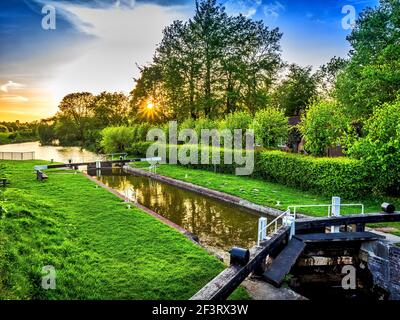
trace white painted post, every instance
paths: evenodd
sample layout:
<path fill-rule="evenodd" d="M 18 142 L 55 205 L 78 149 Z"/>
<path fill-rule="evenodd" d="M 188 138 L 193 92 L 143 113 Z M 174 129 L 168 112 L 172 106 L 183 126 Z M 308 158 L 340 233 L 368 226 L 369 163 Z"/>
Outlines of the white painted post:
<path fill-rule="evenodd" d="M 96 169 L 101 169 L 101 160 L 96 160 Z"/>
<path fill-rule="evenodd" d="M 267 218 L 263 217 L 260 217 L 258 223 L 258 236 L 257 245 L 259 245 L 261 241 L 265 240 L 267 237 L 267 232 L 266 228 L 267 224 Z"/>
<path fill-rule="evenodd" d="M 289 241 L 292 238 L 295 233 L 295 217 L 290 215 L 285 215 L 283 218 L 283 225 L 285 226 L 289 226 L 290 228 Z"/>
<path fill-rule="evenodd" d="M 333 217 L 337 217 L 341 216 L 340 211 L 341 201 L 340 197 L 332 197 L 332 210 L 331 214 Z M 339 226 L 331 226 L 331 231 L 332 233 L 336 233 L 339 232 Z"/>

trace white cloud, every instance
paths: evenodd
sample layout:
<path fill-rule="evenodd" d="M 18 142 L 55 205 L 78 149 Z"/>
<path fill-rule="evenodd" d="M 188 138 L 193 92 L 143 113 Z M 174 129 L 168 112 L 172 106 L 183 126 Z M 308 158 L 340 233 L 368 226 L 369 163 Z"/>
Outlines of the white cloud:
<path fill-rule="evenodd" d="M 71 22 L 80 32 L 91 36 L 94 38 L 83 45 L 81 43 L 76 45 L 81 51 L 68 46 L 65 50 L 78 52 L 75 58 L 67 63 L 61 61 L 53 77 L 46 82 L 53 94 L 57 102 L 67 93 L 79 91 L 88 91 L 96 94 L 102 91 L 121 91 L 128 93 L 133 87 L 134 83 L 133 78 L 138 76 L 137 64 L 146 64 L 151 61 L 157 45 L 162 40 L 162 29 L 177 19 L 186 19 L 192 14 L 187 6 L 164 6 L 152 4 L 137 4 L 133 1 L 127 0 L 123 1 L 116 1 L 114 5 L 110 7 L 93 8 L 63 3 L 47 2 L 56 6 L 58 12 Z"/>
<path fill-rule="evenodd" d="M 0 99 L 1 101 L 10 102 L 28 102 L 29 100 L 29 99 L 23 96 L 11 95 L 2 95 L 1 97 L 0 95 Z"/>
<path fill-rule="evenodd" d="M 285 6 L 281 3 L 279 1 L 275 1 L 275 2 L 270 3 L 263 6 L 264 15 L 268 18 L 275 19 L 279 17 L 280 13 L 281 12 L 285 10 Z"/>
<path fill-rule="evenodd" d="M 226 11 L 229 15 L 237 15 L 241 14 L 247 17 L 251 17 L 255 15 L 258 9 L 262 3 L 262 0 L 227 0 L 224 4 Z"/>
<path fill-rule="evenodd" d="M 24 88 L 26 86 L 23 84 L 17 83 L 10 80 L 6 83 L 0 86 L 0 90 L 7 93 L 10 90 L 16 90 Z"/>

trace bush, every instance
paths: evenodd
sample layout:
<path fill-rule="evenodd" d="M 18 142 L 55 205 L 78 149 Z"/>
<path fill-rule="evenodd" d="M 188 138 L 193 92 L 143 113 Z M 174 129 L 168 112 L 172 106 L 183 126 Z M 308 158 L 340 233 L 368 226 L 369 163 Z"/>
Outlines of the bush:
<path fill-rule="evenodd" d="M 318 101 L 309 106 L 299 125 L 300 131 L 305 139 L 306 143 L 304 149 L 314 155 L 321 156 L 326 155 L 327 148 L 332 146 L 338 143 L 345 130 L 347 123 L 345 118 L 338 107 L 335 102 L 325 101 Z"/>
<path fill-rule="evenodd" d="M 369 171 L 363 162 L 354 159 L 344 158 L 318 158 L 296 154 L 290 154 L 279 151 L 266 151 L 258 153 L 256 163 L 257 170 L 256 174 L 260 177 L 267 180 L 281 183 L 288 186 L 319 193 L 328 196 L 341 196 L 347 198 L 358 198 L 369 194 L 375 185 L 375 181 L 371 176 Z"/>
<path fill-rule="evenodd" d="M 145 158 L 146 156 L 147 149 L 154 143 L 156 143 L 153 141 L 149 141 L 145 142 L 136 142 L 131 145 L 131 147 L 126 150 L 129 154 L 139 157 L 141 157 Z"/>
<path fill-rule="evenodd" d="M 355 159 L 343 158 L 319 158 L 297 154 L 292 154 L 279 151 L 256 151 L 254 171 L 252 177 L 278 183 L 295 188 L 318 193 L 327 196 L 339 196 L 351 199 L 356 199 L 370 194 L 376 183 L 375 179 L 372 177 L 368 168 L 363 162 Z M 223 164 L 224 148 L 219 148 L 221 160 L 221 164 L 217 165 L 210 164 L 200 164 L 200 161 L 198 165 L 189 164 L 183 165 L 190 168 L 200 169 L 224 173 L 235 174 L 235 167 L 243 167 L 242 165 L 232 164 Z M 209 149 L 209 160 L 211 157 L 211 152 L 214 148 L 203 147 Z M 200 147 L 191 145 L 193 146 L 186 146 L 187 149 Z M 198 159 L 200 160 L 200 150 L 198 150 Z M 241 152 L 238 150 L 230 152 Z"/>
<path fill-rule="evenodd" d="M 119 126 L 121 127 L 108 127 L 102 130 L 101 133 L 102 138 L 101 143 L 102 147 L 106 153 L 113 153 L 124 152 L 133 144 L 134 140 L 133 128 L 131 127 Z"/>
<path fill-rule="evenodd" d="M 366 123 L 365 128 L 366 136 L 355 142 L 350 148 L 348 152 L 349 156 L 362 160 L 375 176 L 377 183 L 375 191 L 386 192 L 398 195 L 400 192 L 400 186 L 398 182 L 400 179 L 400 167 L 399 163 L 400 155 L 400 95 L 394 103 L 387 103 L 375 109 L 372 116 Z"/>
<path fill-rule="evenodd" d="M 280 144 L 286 142 L 288 135 L 288 118 L 284 114 L 283 110 L 271 107 L 267 109 L 261 110 L 256 113 L 252 126 L 254 130 L 255 137 L 257 142 L 261 144 L 265 147 L 276 147 Z"/>
<path fill-rule="evenodd" d="M 43 121 L 37 128 L 37 130 L 39 138 L 41 145 L 51 145 L 53 141 L 56 137 L 54 127 L 54 125 L 45 123 Z"/>
<path fill-rule="evenodd" d="M 243 111 L 239 111 L 239 112 L 232 113 L 227 115 L 224 120 L 220 122 L 219 127 L 220 130 L 227 129 L 232 131 L 235 129 L 242 129 L 243 133 L 249 128 L 251 124 L 253 119 L 249 113 Z"/>

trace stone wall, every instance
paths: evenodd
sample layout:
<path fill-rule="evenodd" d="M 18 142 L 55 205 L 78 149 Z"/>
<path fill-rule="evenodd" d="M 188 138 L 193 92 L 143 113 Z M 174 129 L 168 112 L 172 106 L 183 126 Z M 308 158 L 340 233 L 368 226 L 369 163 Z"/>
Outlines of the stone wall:
<path fill-rule="evenodd" d="M 400 300 L 400 248 L 386 241 L 376 241 L 372 242 L 368 242 L 361 245 L 360 257 L 363 262 L 365 262 L 373 277 L 374 285 L 383 289 L 389 293 L 389 300 Z"/>

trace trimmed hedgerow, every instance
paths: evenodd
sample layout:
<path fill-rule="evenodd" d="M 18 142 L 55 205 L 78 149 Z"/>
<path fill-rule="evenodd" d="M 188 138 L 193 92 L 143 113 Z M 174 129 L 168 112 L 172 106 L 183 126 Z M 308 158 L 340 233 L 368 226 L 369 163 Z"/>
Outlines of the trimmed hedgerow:
<path fill-rule="evenodd" d="M 376 182 L 371 176 L 367 167 L 360 161 L 343 157 L 339 158 L 318 158 L 295 154 L 290 154 L 279 151 L 265 151 L 258 154 L 256 166 L 258 168 L 257 173 L 260 177 L 267 180 L 281 183 L 285 185 L 311 191 L 317 192 L 324 195 L 331 196 L 335 195 L 350 198 L 357 198 L 370 193 Z"/>

